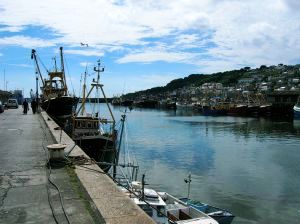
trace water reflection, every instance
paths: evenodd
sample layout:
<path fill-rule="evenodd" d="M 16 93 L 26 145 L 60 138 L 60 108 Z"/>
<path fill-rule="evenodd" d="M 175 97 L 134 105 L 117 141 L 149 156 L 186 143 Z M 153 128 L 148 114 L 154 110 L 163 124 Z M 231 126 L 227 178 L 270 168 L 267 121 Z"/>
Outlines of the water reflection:
<path fill-rule="evenodd" d="M 148 183 L 155 189 L 169 192 L 177 196 L 187 196 L 187 186 L 183 180 L 191 171 L 192 175 L 191 195 L 194 199 L 229 209 L 237 216 L 233 223 L 300 223 L 300 180 L 299 176 L 300 170 L 300 122 L 273 121 L 264 119 L 232 117 L 204 117 L 193 111 L 168 111 L 139 109 L 131 111 L 128 115 L 128 131 L 130 148 L 135 154 L 140 165 L 140 174 L 145 173 Z M 120 109 L 115 109 L 114 113 L 116 118 L 120 117 Z"/>

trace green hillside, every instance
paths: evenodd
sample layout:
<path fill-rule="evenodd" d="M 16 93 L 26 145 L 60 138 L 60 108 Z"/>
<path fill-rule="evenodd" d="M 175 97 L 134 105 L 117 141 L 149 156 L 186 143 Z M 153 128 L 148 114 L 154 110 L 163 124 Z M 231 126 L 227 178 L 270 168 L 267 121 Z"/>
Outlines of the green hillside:
<path fill-rule="evenodd" d="M 124 97 L 127 98 L 134 98 L 139 95 L 143 94 L 150 95 L 154 95 L 161 94 L 192 85 L 195 86 L 200 86 L 205 83 L 212 82 L 216 82 L 221 83 L 225 86 L 235 86 L 238 82 L 238 80 L 246 78 L 250 78 L 254 76 L 259 76 L 263 77 L 263 81 L 267 81 L 269 77 L 283 76 L 294 77 L 300 77 L 299 69 L 300 65 L 284 65 L 280 64 L 277 66 L 272 66 L 268 67 L 264 65 L 260 66 L 260 68 L 252 69 L 249 67 L 245 67 L 239 70 L 235 70 L 215 73 L 211 74 L 192 74 L 184 78 L 175 79 L 170 82 L 165 86 L 161 87 L 156 87 L 149 89 L 133 93 L 126 94 Z"/>

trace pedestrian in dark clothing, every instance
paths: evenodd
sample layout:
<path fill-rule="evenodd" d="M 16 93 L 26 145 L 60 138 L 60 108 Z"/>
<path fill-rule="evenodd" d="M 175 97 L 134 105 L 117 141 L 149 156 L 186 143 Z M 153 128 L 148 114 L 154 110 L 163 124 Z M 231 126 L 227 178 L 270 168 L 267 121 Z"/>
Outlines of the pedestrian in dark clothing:
<path fill-rule="evenodd" d="M 31 103 L 31 106 L 33 114 L 37 113 L 36 112 L 36 108 L 37 110 L 36 106 L 37 108 L 37 103 L 34 98 Z"/>
<path fill-rule="evenodd" d="M 27 103 L 26 98 L 23 103 L 23 113 L 26 114 L 27 114 L 28 108 L 28 101 Z"/>

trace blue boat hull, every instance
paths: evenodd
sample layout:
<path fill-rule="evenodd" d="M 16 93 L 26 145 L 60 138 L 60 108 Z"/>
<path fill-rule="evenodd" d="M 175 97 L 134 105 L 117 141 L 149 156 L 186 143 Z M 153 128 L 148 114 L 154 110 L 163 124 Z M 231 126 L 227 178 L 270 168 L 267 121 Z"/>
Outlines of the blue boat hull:
<path fill-rule="evenodd" d="M 299 104 L 295 105 L 293 109 L 294 111 L 294 119 L 299 120 L 300 118 L 300 106 L 297 105 Z"/>
<path fill-rule="evenodd" d="M 198 210 L 203 212 L 208 215 L 212 218 L 216 220 L 219 224 L 230 224 L 233 220 L 235 216 L 230 212 L 223 209 L 218 208 L 210 205 L 195 201 L 185 198 L 183 198 L 179 199 L 188 205 L 193 207 Z"/>

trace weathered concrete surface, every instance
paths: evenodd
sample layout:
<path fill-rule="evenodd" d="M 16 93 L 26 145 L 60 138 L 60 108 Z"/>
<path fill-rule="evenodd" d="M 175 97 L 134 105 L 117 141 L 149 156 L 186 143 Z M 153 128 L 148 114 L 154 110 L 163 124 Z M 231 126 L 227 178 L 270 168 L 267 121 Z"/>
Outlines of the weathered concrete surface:
<path fill-rule="evenodd" d="M 28 115 L 23 115 L 21 108 L 7 110 L 0 115 L 0 223 L 55 223 L 49 203 L 47 189 L 48 180 L 47 175 L 48 170 L 46 167 L 46 155 L 44 149 L 48 144 L 54 143 L 54 140 L 41 116 L 36 114 L 34 116 L 30 111 Z M 73 169 L 69 168 L 51 169 L 50 179 L 60 188 L 63 199 L 65 209 L 70 219 L 71 223 L 105 223 L 95 206 L 86 194 L 77 178 Z M 58 192 L 53 186 L 49 185 L 49 197 L 54 209 L 55 216 L 59 223 L 68 223 L 63 213 Z"/>
<path fill-rule="evenodd" d="M 129 198 L 122 192 L 118 188 L 114 182 L 95 164 L 90 164 L 81 166 L 75 165 L 75 171 L 78 178 L 104 219 L 106 223 L 111 224 L 151 224 L 156 223 L 145 213 Z M 72 139 L 66 134 L 57 129 L 57 125 L 54 121 L 50 120 L 46 114 L 42 112 L 42 114 L 50 130 L 57 142 L 61 139 L 61 143 L 68 145 L 64 152 L 68 153 L 72 149 L 70 156 L 76 157 L 77 156 L 82 156 L 89 158 L 82 150 L 80 147 L 76 146 Z"/>

